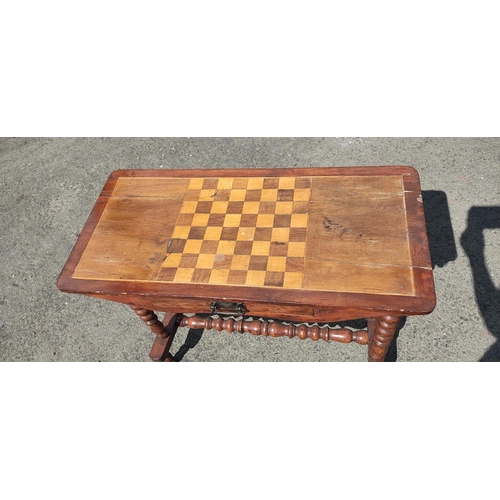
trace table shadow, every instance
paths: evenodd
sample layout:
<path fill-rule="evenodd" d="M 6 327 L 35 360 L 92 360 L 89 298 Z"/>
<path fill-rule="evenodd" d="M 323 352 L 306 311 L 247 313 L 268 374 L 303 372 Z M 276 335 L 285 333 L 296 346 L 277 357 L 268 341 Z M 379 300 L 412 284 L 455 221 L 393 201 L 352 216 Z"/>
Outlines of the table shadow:
<path fill-rule="evenodd" d="M 457 251 L 446 193 L 442 191 L 424 190 L 422 195 L 431 259 L 433 270 L 436 266 L 443 267 L 448 263 L 457 259 Z"/>
<path fill-rule="evenodd" d="M 433 270 L 437 267 L 443 267 L 450 262 L 456 260 L 458 255 L 453 230 L 447 196 L 444 191 L 430 190 L 423 190 L 422 197 L 432 266 Z M 397 361 L 397 339 L 406 322 L 406 317 L 402 317 L 397 328 L 396 333 L 385 357 L 385 362 L 393 362 Z"/>
<path fill-rule="evenodd" d="M 203 328 L 199 329 L 193 329 L 189 328 L 186 338 L 183 344 L 174 356 L 174 362 L 180 362 L 189 350 L 194 348 L 200 341 L 205 330 Z M 211 315 L 206 313 L 204 314 L 197 314 L 197 316 L 202 317 L 208 317 Z"/>
<path fill-rule="evenodd" d="M 485 254 L 484 229 L 500 229 L 500 206 L 474 206 L 469 209 L 467 226 L 461 237 L 460 242 L 469 259 L 472 273 L 476 300 L 479 310 L 487 327 L 492 335 L 496 338 L 496 342 L 482 357 L 479 361 L 500 361 L 500 289 L 497 289 L 491 277 L 486 264 Z"/>

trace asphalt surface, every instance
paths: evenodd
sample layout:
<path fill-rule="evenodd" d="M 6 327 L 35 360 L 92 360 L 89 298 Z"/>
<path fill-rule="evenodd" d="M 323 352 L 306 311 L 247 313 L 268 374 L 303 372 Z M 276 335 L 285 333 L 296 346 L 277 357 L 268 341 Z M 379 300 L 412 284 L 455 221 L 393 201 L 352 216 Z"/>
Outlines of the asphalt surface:
<path fill-rule="evenodd" d="M 110 172 L 119 168 L 229 168 L 406 165 L 414 166 L 420 174 L 434 269 L 438 305 L 431 315 L 408 317 L 389 353 L 389 359 L 401 362 L 500 361 L 500 138 L 124 138 L 0 138 L 1 197 L 0 239 L 2 262 L 0 269 L 0 361 L 147 361 L 153 335 L 126 306 L 102 300 L 59 292 L 55 282 Z M 223 332 L 183 330 L 178 331 L 171 350 L 179 361 L 366 361 L 366 346 L 284 338 L 277 339 Z"/>

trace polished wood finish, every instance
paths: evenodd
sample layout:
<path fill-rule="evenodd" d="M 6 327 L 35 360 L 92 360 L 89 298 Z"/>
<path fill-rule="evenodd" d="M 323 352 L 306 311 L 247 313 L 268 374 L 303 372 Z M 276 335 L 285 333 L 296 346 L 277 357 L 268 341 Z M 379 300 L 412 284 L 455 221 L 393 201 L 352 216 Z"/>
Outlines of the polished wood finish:
<path fill-rule="evenodd" d="M 57 282 L 61 290 L 129 304 L 156 335 L 155 358 L 175 333 L 165 333 L 152 310 L 210 313 L 213 300 L 241 303 L 247 316 L 322 323 L 362 318 L 378 318 L 371 328 L 369 350 L 370 360 L 383 359 L 399 317 L 414 314 L 428 314 L 435 307 L 435 294 L 418 173 L 412 167 L 357 167 L 290 169 L 213 170 L 121 170 L 111 174 Z M 273 327 L 286 335 L 304 335 L 306 327 L 302 325 L 284 330 L 273 322 Z M 333 340 L 357 341 L 350 333 L 331 333 Z M 245 321 L 249 333 L 267 326 Z M 315 331 L 307 330 L 307 338 L 315 338 Z M 177 318 L 176 329 L 184 319 Z"/>

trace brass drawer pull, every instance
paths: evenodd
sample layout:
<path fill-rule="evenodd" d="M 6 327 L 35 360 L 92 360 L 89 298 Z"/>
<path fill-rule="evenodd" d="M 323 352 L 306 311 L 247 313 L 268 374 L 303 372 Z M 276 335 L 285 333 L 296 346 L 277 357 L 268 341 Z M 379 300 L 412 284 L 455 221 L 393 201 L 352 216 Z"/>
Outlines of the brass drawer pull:
<path fill-rule="evenodd" d="M 235 302 L 223 302 L 211 301 L 211 314 L 238 314 L 243 315 L 247 311 L 243 303 Z"/>

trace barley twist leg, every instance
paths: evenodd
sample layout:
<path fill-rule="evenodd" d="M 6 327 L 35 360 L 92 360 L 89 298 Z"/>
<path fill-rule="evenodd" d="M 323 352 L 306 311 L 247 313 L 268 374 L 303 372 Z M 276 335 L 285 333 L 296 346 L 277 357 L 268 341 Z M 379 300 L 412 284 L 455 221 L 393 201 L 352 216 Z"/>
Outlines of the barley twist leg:
<path fill-rule="evenodd" d="M 380 362 L 384 360 L 385 356 L 395 334 L 397 329 L 398 324 L 401 318 L 400 316 L 381 316 L 383 317 L 371 318 L 368 321 L 369 342 L 368 355 L 368 360 Z"/>
<path fill-rule="evenodd" d="M 155 335 L 155 339 L 149 355 L 153 361 L 173 361 L 174 359 L 169 350 L 180 322 L 181 315 L 173 313 L 165 313 L 162 323 L 158 318 L 156 314 L 152 311 L 138 306 L 131 305 L 131 307 L 137 315 L 151 330 Z"/>

